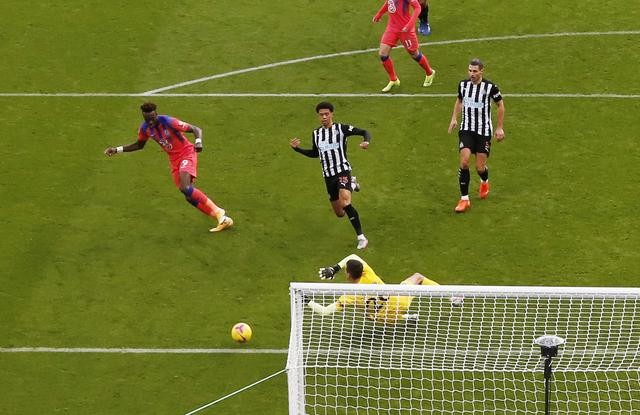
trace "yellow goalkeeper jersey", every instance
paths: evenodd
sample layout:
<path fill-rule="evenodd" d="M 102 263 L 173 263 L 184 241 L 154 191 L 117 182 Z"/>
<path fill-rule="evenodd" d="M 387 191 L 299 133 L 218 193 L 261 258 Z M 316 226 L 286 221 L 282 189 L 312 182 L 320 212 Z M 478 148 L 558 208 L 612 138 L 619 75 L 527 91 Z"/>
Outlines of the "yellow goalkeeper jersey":
<path fill-rule="evenodd" d="M 380 323 L 387 323 L 391 324 L 404 320 L 403 315 L 407 314 L 414 296 L 372 296 L 350 295 L 342 295 L 337 302 L 337 311 L 343 310 L 345 306 L 351 305 L 364 306 L 366 315 L 370 319 Z M 384 284 L 383 280 L 380 278 L 366 262 L 356 255 L 350 255 L 338 264 L 343 268 L 348 260 L 353 259 L 360 261 L 363 265 L 363 274 L 357 284 Z M 422 285 L 438 285 L 438 283 L 427 278 L 423 278 Z M 410 284 L 406 279 L 400 284 Z"/>
<path fill-rule="evenodd" d="M 384 284 L 384 282 L 364 260 L 355 255 L 350 255 L 343 260 L 340 264 L 343 267 L 346 262 L 351 259 L 357 260 L 363 264 L 363 274 L 357 284 Z M 359 295 L 342 295 L 337 302 L 337 310 L 339 311 L 343 310 L 345 306 L 352 305 L 364 305 L 364 297 Z"/>
<path fill-rule="evenodd" d="M 370 296 L 366 297 L 361 295 L 342 295 L 337 302 L 337 311 L 343 310 L 345 306 L 353 305 L 360 306 L 364 306 L 366 315 L 370 319 L 382 323 L 394 323 L 404 319 L 402 315 L 407 313 L 413 297 L 405 296 Z M 353 255 L 342 260 L 346 263 L 350 259 L 355 259 L 359 261 L 363 264 L 363 273 L 357 284 L 379 284 L 383 286 L 384 282 L 366 262 L 357 256 Z"/>

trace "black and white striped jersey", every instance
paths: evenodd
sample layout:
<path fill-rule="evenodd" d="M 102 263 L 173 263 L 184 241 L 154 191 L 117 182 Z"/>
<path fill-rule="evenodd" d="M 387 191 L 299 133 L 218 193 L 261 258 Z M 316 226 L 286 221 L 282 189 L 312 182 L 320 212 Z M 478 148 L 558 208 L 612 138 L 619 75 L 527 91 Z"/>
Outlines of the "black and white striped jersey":
<path fill-rule="evenodd" d="M 334 123 L 329 128 L 319 127 L 312 132 L 312 149 L 308 150 L 297 148 L 295 150 L 309 157 L 319 157 L 324 177 L 332 177 L 342 173 L 351 171 L 351 165 L 348 160 L 347 155 L 347 140 L 349 136 L 356 135 L 364 137 L 365 141 L 370 141 L 370 134 L 365 130 L 346 124 Z"/>
<path fill-rule="evenodd" d="M 503 100 L 498 86 L 489 80 L 484 79 L 477 85 L 473 84 L 469 78 L 460 82 L 458 88 L 458 97 L 462 102 L 462 120 L 460 126 L 460 131 L 471 131 L 483 136 L 491 136 L 493 133 L 493 129 L 491 117 L 491 107 L 490 98 L 496 103 Z"/>

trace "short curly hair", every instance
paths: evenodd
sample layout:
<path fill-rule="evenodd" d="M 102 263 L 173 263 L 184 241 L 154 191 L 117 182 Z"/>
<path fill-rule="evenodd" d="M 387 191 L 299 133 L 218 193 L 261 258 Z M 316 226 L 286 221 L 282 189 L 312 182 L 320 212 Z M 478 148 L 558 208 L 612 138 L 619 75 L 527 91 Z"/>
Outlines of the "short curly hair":
<path fill-rule="evenodd" d="M 149 112 L 156 111 L 157 105 L 151 102 L 144 102 L 140 107 L 140 110 L 141 108 L 142 112 L 149 113 Z"/>

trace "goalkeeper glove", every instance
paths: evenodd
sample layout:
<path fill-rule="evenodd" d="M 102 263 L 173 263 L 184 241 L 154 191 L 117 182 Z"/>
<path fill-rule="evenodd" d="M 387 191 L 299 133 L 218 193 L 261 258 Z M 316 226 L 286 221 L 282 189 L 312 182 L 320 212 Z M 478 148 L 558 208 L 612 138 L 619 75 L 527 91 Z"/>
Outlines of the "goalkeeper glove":
<path fill-rule="evenodd" d="M 330 280 L 335 278 L 335 273 L 336 275 L 337 270 L 334 269 L 334 267 L 324 267 L 319 269 L 318 274 L 320 279 L 326 280 Z"/>

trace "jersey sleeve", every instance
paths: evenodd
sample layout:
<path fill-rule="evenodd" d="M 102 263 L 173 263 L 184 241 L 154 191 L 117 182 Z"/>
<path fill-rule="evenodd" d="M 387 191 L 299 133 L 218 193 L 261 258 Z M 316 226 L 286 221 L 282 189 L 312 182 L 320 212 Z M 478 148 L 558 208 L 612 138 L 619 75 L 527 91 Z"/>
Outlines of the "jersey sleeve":
<path fill-rule="evenodd" d="M 190 130 L 191 129 L 191 125 L 177 118 L 166 116 L 168 125 L 174 129 L 179 131 L 186 132 Z"/>
<path fill-rule="evenodd" d="M 352 125 L 345 124 L 341 124 L 341 130 L 343 133 L 345 137 L 353 136 L 354 135 L 360 136 L 364 138 L 364 141 L 370 142 L 371 140 L 371 136 L 369 132 L 367 130 L 361 129 Z"/>
<path fill-rule="evenodd" d="M 496 103 L 502 100 L 503 99 L 500 91 L 497 85 L 495 84 L 493 84 L 491 89 L 490 91 L 490 95 L 494 102 Z"/>
<path fill-rule="evenodd" d="M 463 100 L 462 89 L 463 82 L 459 82 L 458 87 L 458 98 L 459 100 Z"/>
<path fill-rule="evenodd" d="M 138 141 L 142 141 L 145 142 L 149 139 L 149 135 L 146 132 L 145 124 L 144 123 L 139 127 L 138 132 Z"/>
<path fill-rule="evenodd" d="M 311 136 L 312 149 L 305 149 L 298 147 L 294 147 L 293 150 L 308 157 L 313 158 L 318 158 L 319 156 L 319 151 L 317 147 L 313 138 L 313 133 Z"/>
<path fill-rule="evenodd" d="M 375 16 L 376 19 L 380 19 L 388 10 L 388 3 L 389 2 L 385 1 L 382 6 L 378 11 Z"/>

